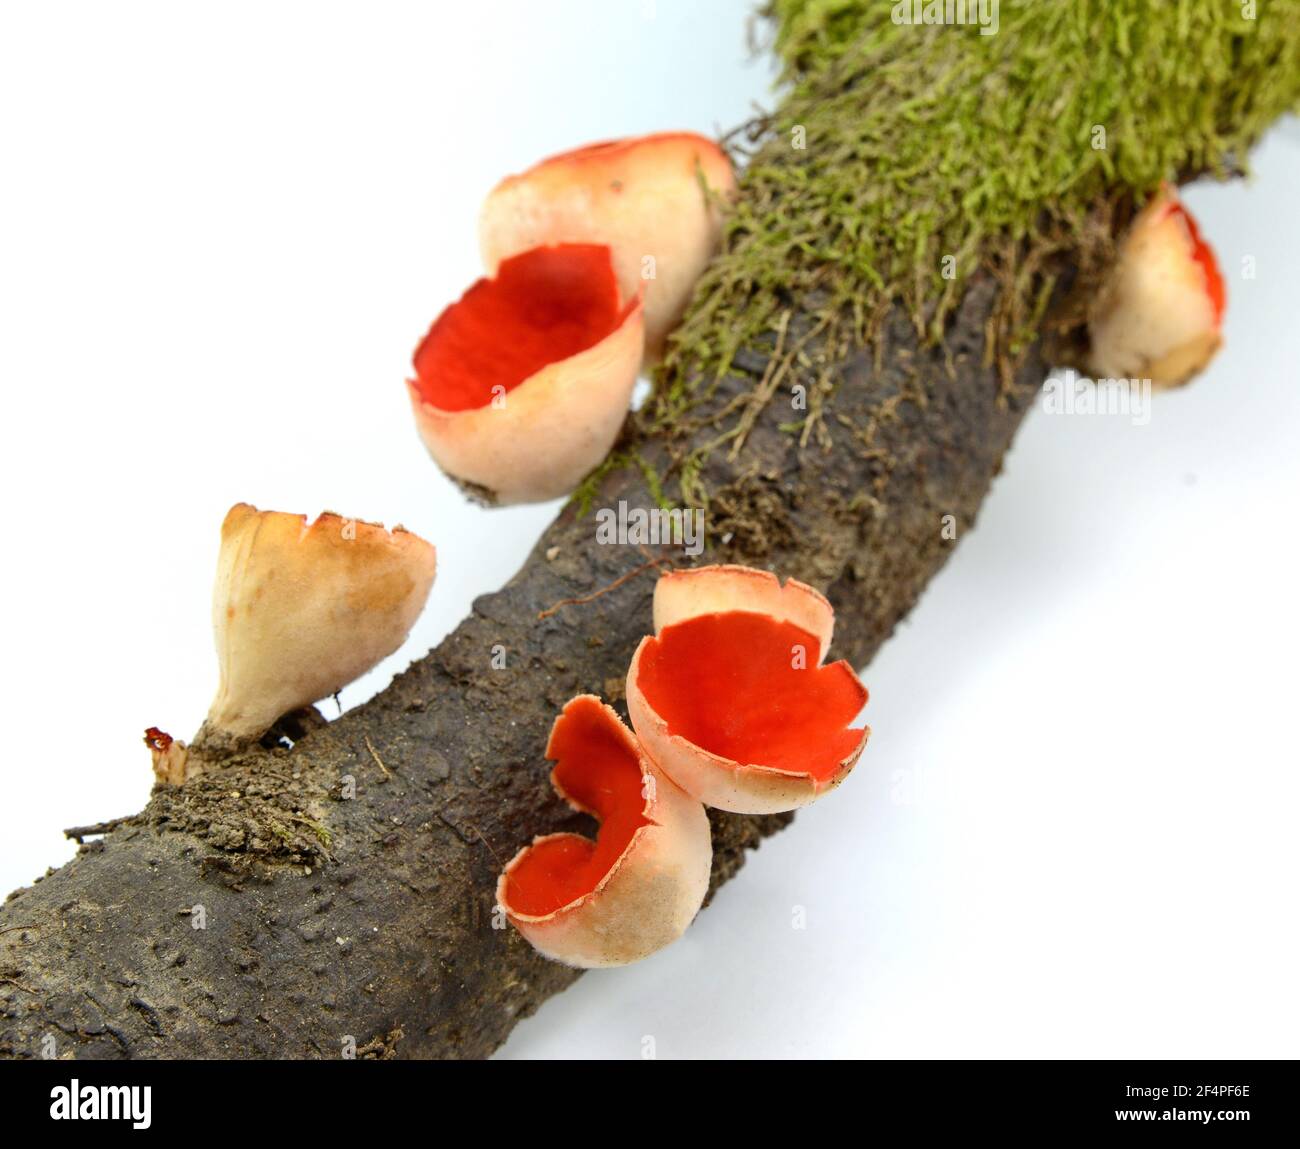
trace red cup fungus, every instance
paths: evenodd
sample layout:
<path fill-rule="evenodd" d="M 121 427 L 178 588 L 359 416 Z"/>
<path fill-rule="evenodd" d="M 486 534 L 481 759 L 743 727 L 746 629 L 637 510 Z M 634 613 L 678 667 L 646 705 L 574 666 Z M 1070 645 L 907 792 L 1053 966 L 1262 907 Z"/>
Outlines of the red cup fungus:
<path fill-rule="evenodd" d="M 627 700 L 633 727 L 651 760 L 689 794 L 712 807 L 748 814 L 780 812 L 804 806 L 836 787 L 849 773 L 865 746 L 870 730 L 850 726 L 867 701 L 868 693 L 847 662 L 822 665 L 833 631 L 833 609 L 816 590 L 793 579 L 782 585 L 773 573 L 737 566 L 710 566 L 663 574 L 655 588 L 655 636 L 643 639 L 633 658 L 627 678 Z"/>
<path fill-rule="evenodd" d="M 1116 264 L 1090 313 L 1091 369 L 1100 378 L 1149 378 L 1155 386 L 1180 386 L 1204 368 L 1221 345 L 1221 327 L 1225 304 L 1225 286 L 1215 255 L 1201 237 L 1196 223 L 1171 186 L 1165 186 L 1137 216 L 1120 248 Z"/>
<path fill-rule="evenodd" d="M 236 504 L 223 521 L 213 606 L 213 618 L 220 673 L 219 689 L 197 743 L 247 742 L 266 732 L 280 716 L 334 694 L 399 647 L 425 605 L 436 572 L 436 548 L 410 532 L 324 513 L 309 525 L 305 516 L 259 510 L 247 504 Z"/>
<path fill-rule="evenodd" d="M 668 332 L 679 322 L 698 278 L 721 242 L 723 207 L 735 192 L 735 179 L 729 156 L 713 141 L 691 132 L 670 132 L 593 144 L 546 159 L 523 173 L 503 180 L 488 196 L 480 216 L 480 238 L 484 264 L 491 273 L 508 257 L 547 243 L 597 243 L 610 245 L 619 282 L 625 297 L 644 290 L 647 356 L 658 358 Z"/>
<path fill-rule="evenodd" d="M 477 488 L 489 500 L 503 504 L 544 500 L 568 494 L 609 452 L 626 417 L 642 354 L 644 334 L 642 302 L 636 293 L 621 294 L 608 247 L 589 243 L 539 246 L 501 261 L 493 279 L 481 279 L 438 317 L 414 354 L 414 376 L 407 384 L 420 435 L 430 453 L 447 474 Z"/>
<path fill-rule="evenodd" d="M 553 726 L 545 755 L 556 763 L 551 778 L 556 791 L 576 810 L 592 815 L 601 823 L 596 841 L 569 832 L 540 836 L 515 856 L 498 879 L 497 903 L 520 933 L 545 956 L 574 967 L 589 968 L 624 965 L 648 956 L 679 938 L 698 912 L 708 887 L 713 847 L 708 819 L 700 803 L 686 795 L 643 754 L 640 746 L 615 712 L 593 695 L 572 698 Z"/>

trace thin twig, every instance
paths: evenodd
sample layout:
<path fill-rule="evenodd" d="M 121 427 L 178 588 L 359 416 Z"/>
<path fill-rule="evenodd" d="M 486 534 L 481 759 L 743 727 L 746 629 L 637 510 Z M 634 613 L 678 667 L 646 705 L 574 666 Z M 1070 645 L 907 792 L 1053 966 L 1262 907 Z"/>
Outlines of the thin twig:
<path fill-rule="evenodd" d="M 86 826 L 68 828 L 63 831 L 65 838 L 74 840 L 81 844 L 84 837 L 102 835 L 107 833 L 116 827 L 130 820 L 131 816 L 123 816 L 106 821 Z"/>
<path fill-rule="evenodd" d="M 575 598 L 563 599 L 538 614 L 538 621 L 546 619 L 566 606 L 587 604 L 619 587 L 634 577 L 653 567 L 672 563 L 672 559 L 661 558 L 650 561 L 624 574 L 608 585 L 590 595 Z"/>
<path fill-rule="evenodd" d="M 503 867 L 504 863 L 491 844 L 479 828 L 471 823 L 467 823 L 474 831 L 480 840 L 490 852 L 499 867 Z"/>
<path fill-rule="evenodd" d="M 378 766 L 386 779 L 391 779 L 392 775 L 378 754 L 367 734 L 364 738 L 366 746 L 375 762 Z"/>
<path fill-rule="evenodd" d="M 10 978 L 0 978 L 0 984 L 5 984 L 12 985 L 21 990 L 33 996 L 39 996 L 37 991 L 32 989 L 18 981 Z"/>

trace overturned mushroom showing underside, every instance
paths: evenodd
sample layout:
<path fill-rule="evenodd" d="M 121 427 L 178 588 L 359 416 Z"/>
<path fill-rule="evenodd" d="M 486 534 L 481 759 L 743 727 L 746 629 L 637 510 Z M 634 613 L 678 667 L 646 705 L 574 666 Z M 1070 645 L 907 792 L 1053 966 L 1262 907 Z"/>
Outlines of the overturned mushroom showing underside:
<path fill-rule="evenodd" d="M 195 746 L 239 745 L 262 736 L 281 716 L 336 693 L 399 647 L 425 605 L 436 571 L 436 548 L 410 532 L 324 513 L 311 523 L 302 515 L 258 510 L 244 503 L 230 509 L 223 524 L 213 605 L 213 619 L 220 674 L 220 688 Z"/>
<path fill-rule="evenodd" d="M 494 279 L 481 279 L 437 319 L 416 351 L 408 389 L 419 432 L 429 452 L 447 474 L 465 484 L 484 500 L 502 504 L 538 501 L 566 495 L 608 454 L 626 417 L 642 354 L 644 331 L 641 297 L 621 293 L 607 246 L 584 244 L 562 244 L 536 248 L 502 262 Z"/>
<path fill-rule="evenodd" d="M 1183 384 L 1205 367 L 1221 345 L 1221 329 L 1226 300 L 1224 283 L 1215 255 L 1201 237 L 1197 224 L 1171 187 L 1164 187 L 1135 219 L 1121 247 L 1115 267 L 1099 294 L 1089 317 L 1092 371 L 1100 378 L 1149 378 L 1154 385 L 1168 387 Z"/>
<path fill-rule="evenodd" d="M 723 210 L 736 189 L 731 160 L 715 142 L 695 133 L 675 132 L 597 143 L 555 156 L 501 182 L 488 196 L 480 216 L 480 240 L 484 263 L 491 274 L 505 258 L 548 243 L 594 243 L 610 245 L 620 286 L 626 296 L 645 291 L 646 355 L 657 359 L 669 331 L 679 322 L 700 274 L 721 243 Z"/>
<path fill-rule="evenodd" d="M 850 726 L 867 702 L 868 693 L 847 662 L 822 665 L 833 631 L 833 609 L 821 594 L 794 579 L 782 585 L 774 574 L 737 566 L 712 566 L 664 574 L 657 583 L 654 606 L 655 636 L 644 638 L 633 657 L 627 680 L 628 706 L 634 729 L 651 759 L 688 793 L 710 806 L 751 815 L 798 809 L 834 789 L 850 773 L 866 743 L 870 730 Z"/>
<path fill-rule="evenodd" d="M 596 841 L 569 832 L 538 837 L 507 865 L 498 882 L 497 903 L 515 927 L 541 954 L 580 969 L 621 965 L 645 958 L 679 938 L 697 914 L 708 888 L 712 851 L 709 821 L 701 804 L 684 793 L 649 761 L 616 713 L 593 695 L 572 698 L 554 724 L 545 755 L 556 763 L 551 779 L 556 791 L 575 809 L 601 822 Z"/>

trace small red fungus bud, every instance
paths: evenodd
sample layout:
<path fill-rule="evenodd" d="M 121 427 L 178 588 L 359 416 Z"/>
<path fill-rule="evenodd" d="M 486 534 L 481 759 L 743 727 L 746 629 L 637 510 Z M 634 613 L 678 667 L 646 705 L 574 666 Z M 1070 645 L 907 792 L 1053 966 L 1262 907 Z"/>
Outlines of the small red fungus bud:
<path fill-rule="evenodd" d="M 626 297 L 644 289 L 647 356 L 658 358 L 668 332 L 678 324 L 699 276 L 721 242 L 723 204 L 734 195 L 735 179 L 730 159 L 714 141 L 692 133 L 676 132 L 598 143 L 555 156 L 501 182 L 485 201 L 480 220 L 480 239 L 485 266 L 493 272 L 502 259 L 545 243 L 599 243 L 611 246 L 619 282 Z"/>
<path fill-rule="evenodd" d="M 436 548 L 410 532 L 324 513 L 309 525 L 306 516 L 258 510 L 247 504 L 236 504 L 224 520 L 212 610 L 221 682 L 205 726 L 239 740 L 260 737 L 280 716 L 337 692 L 399 647 L 424 606 L 436 572 Z"/>
<path fill-rule="evenodd" d="M 407 385 L 420 433 L 431 455 L 449 475 L 482 488 L 499 503 L 539 501 L 568 494 L 606 455 L 624 422 L 641 360 L 643 341 L 643 310 L 639 295 L 621 296 L 608 247 L 583 243 L 536 248 L 502 262 L 495 279 L 481 279 L 440 315 L 414 354 L 414 375 Z"/>
<path fill-rule="evenodd" d="M 846 661 L 822 665 L 833 631 L 833 611 L 828 601 L 811 587 L 792 579 L 783 586 L 772 573 L 736 566 L 714 566 L 666 573 L 656 585 L 654 612 L 656 636 L 643 639 L 634 656 L 627 678 L 627 701 L 634 729 L 652 760 L 686 792 L 713 807 L 752 815 L 790 810 L 809 803 L 836 787 L 850 772 L 865 746 L 870 729 L 849 726 L 866 704 L 868 692 Z"/>
<path fill-rule="evenodd" d="M 1097 376 L 1109 378 L 1150 378 L 1157 387 L 1183 384 L 1205 367 L 1221 344 L 1221 327 L 1225 304 L 1225 285 L 1212 249 L 1202 239 L 1195 221 L 1180 202 L 1174 189 L 1166 185 L 1134 220 L 1109 279 L 1100 292 L 1090 316 L 1091 368 Z"/>
<path fill-rule="evenodd" d="M 173 743 L 172 737 L 156 727 L 149 727 L 145 733 L 144 740 L 147 747 L 158 752 L 165 752 Z"/>
<path fill-rule="evenodd" d="M 176 741 L 167 733 L 156 727 L 150 727 L 145 731 L 144 742 L 151 752 L 152 766 L 157 781 L 165 784 L 178 785 L 185 779 L 187 772 L 188 750 L 185 743 Z"/>
<path fill-rule="evenodd" d="M 712 858 L 711 833 L 705 810 L 655 767 L 615 712 L 591 694 L 571 699 L 553 726 L 545 755 L 556 763 L 551 776 L 555 790 L 574 808 L 600 820 L 596 841 L 566 832 L 538 837 L 507 865 L 498 882 L 497 903 L 522 935 L 545 956 L 582 969 L 623 965 L 650 955 L 679 938 L 696 915 L 707 890 Z"/>

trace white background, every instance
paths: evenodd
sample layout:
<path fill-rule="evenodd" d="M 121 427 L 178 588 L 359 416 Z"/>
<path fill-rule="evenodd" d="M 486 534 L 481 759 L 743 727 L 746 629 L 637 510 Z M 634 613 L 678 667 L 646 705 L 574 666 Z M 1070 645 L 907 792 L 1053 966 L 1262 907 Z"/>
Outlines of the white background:
<path fill-rule="evenodd" d="M 428 461 L 414 434 L 402 383 L 412 347 L 432 317 L 479 273 L 474 225 L 480 198 L 500 176 L 570 144 L 656 129 L 731 127 L 768 94 L 768 66 L 746 62 L 746 1 L 551 2 L 483 5 L 7 4 L 0 12 L 0 375 L 4 390 L 4 783 L 0 800 L 0 885 L 8 890 L 72 855 L 59 829 L 139 809 L 151 784 L 143 727 L 192 733 L 216 683 L 207 608 L 220 519 L 230 503 L 398 520 L 439 544 L 441 569 L 430 606 L 405 648 L 342 697 L 350 706 L 380 688 L 517 568 L 553 507 L 487 512 L 467 506 Z M 1300 1050 L 1297 932 L 1297 517 L 1300 513 L 1299 135 L 1291 123 L 1257 150 L 1255 183 L 1198 187 L 1187 196 L 1230 277 L 1226 351 L 1194 387 L 1158 399 L 1151 422 L 1034 413 L 974 533 L 867 674 L 874 739 L 851 781 L 760 850 L 678 945 L 635 968 L 591 974 L 516 1030 L 507 1057 L 640 1057 L 652 1037 L 657 1056 L 1295 1056 Z M 1256 257 L 1257 279 L 1241 278 L 1244 255 Z"/>

